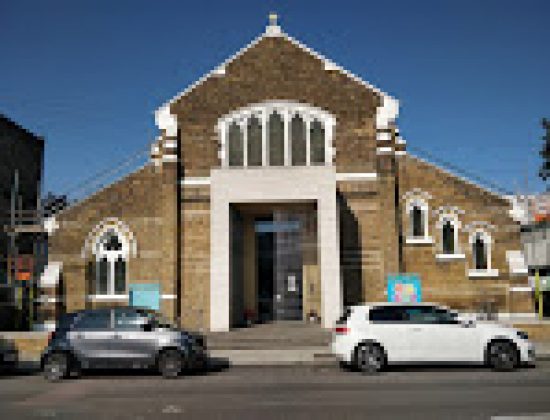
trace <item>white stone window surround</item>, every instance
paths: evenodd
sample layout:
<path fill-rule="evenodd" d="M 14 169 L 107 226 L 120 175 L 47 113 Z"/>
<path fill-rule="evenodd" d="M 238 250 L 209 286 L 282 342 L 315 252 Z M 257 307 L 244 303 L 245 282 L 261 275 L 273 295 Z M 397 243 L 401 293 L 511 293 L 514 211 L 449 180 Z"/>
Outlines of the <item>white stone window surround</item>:
<path fill-rule="evenodd" d="M 124 262 L 125 266 L 124 273 L 125 276 L 124 281 L 125 288 L 127 290 L 128 270 L 128 256 L 130 252 L 130 247 L 126 238 L 122 233 L 118 231 L 116 226 L 107 226 L 97 237 L 93 252 L 95 256 L 96 270 L 96 274 L 95 283 L 96 291 L 99 290 L 99 269 L 100 261 L 104 258 L 106 258 L 108 267 L 107 280 L 107 293 L 97 293 L 93 296 L 97 298 L 101 296 L 105 296 L 110 298 L 114 297 L 118 298 L 126 292 L 124 289 L 124 293 L 115 293 L 115 262 L 120 259 Z M 121 250 L 108 250 L 104 248 L 101 239 L 111 234 L 116 236 L 121 245 Z"/>
<path fill-rule="evenodd" d="M 433 238 L 429 234 L 429 207 L 427 202 L 424 198 L 416 197 L 412 197 L 407 200 L 406 207 L 406 212 L 408 219 L 408 230 L 406 238 L 406 244 L 433 244 Z M 424 235 L 420 236 L 413 236 L 413 208 L 420 208 L 423 220 Z"/>
<path fill-rule="evenodd" d="M 439 231 L 438 252 L 436 255 L 436 259 L 440 261 L 453 261 L 459 259 L 465 259 L 465 254 L 462 252 L 458 238 L 458 233 L 462 226 L 456 214 L 446 213 L 448 214 L 441 214 L 437 222 L 436 223 L 436 227 Z M 453 228 L 453 248 L 454 252 L 450 254 L 443 252 L 443 228 L 447 222 L 450 222 Z"/>
<path fill-rule="evenodd" d="M 227 145 L 229 125 L 236 123 L 241 130 L 243 138 L 243 167 L 248 167 L 248 132 L 247 128 L 249 119 L 255 117 L 259 120 L 262 127 L 262 166 L 269 166 L 268 121 L 271 114 L 275 112 L 282 116 L 284 124 L 284 166 L 292 166 L 292 148 L 290 135 L 292 118 L 297 114 L 301 117 L 306 127 L 306 166 L 313 166 L 310 160 L 310 132 L 311 124 L 316 120 L 322 124 L 325 135 L 325 166 L 332 166 L 335 153 L 333 146 L 334 129 L 337 119 L 331 114 L 324 110 L 306 103 L 278 100 L 252 104 L 229 113 L 219 119 L 216 127 L 220 141 L 220 157 L 223 167 L 229 167 L 228 160 L 228 149 Z"/>
<path fill-rule="evenodd" d="M 483 277 L 498 277 L 499 273 L 498 269 L 493 269 L 491 263 L 492 239 L 491 235 L 485 230 L 481 228 L 477 228 L 470 233 L 469 240 L 470 247 L 472 254 L 472 261 L 474 264 L 474 268 L 468 270 L 468 275 L 470 278 Z M 481 235 L 482 240 L 483 240 L 486 257 L 487 264 L 487 268 L 483 270 L 479 270 L 475 268 L 475 255 L 473 255 L 472 248 L 478 235 Z"/>

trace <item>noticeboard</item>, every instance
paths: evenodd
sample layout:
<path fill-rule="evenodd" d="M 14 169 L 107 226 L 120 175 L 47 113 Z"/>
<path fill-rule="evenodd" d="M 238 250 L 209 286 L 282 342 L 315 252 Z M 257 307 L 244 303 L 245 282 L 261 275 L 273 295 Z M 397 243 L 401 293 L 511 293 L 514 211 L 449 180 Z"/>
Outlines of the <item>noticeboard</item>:
<path fill-rule="evenodd" d="M 421 284 L 420 278 L 418 274 L 394 274 L 388 276 L 387 294 L 389 303 L 390 302 L 413 303 L 422 301 Z"/>

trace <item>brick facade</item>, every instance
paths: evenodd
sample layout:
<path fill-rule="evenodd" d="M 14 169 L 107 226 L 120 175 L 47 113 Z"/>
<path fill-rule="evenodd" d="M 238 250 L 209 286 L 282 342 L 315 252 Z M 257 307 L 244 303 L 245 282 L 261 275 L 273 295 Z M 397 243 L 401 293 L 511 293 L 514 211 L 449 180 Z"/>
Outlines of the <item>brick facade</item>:
<path fill-rule="evenodd" d="M 82 252 L 86 240 L 102 220 L 115 218 L 126 224 L 134 237 L 138 254 L 128 259 L 128 282 L 160 282 L 163 295 L 180 295 L 175 298 L 161 299 L 163 312 L 171 318 L 181 314 L 183 324 L 195 329 L 208 328 L 211 324 L 211 260 L 211 170 L 221 166 L 219 133 L 216 128 L 219 118 L 241 107 L 273 100 L 308 104 L 329 112 L 336 120 L 333 137 L 334 157 L 328 164 L 334 171 L 338 211 L 334 216 L 339 228 L 340 272 L 344 304 L 386 300 L 386 274 L 404 271 L 421 275 L 425 298 L 471 311 L 489 295 L 503 312 L 531 312 L 530 293 L 510 293 L 510 286 L 526 286 L 526 276 L 512 276 L 507 269 L 506 250 L 520 250 L 519 228 L 508 214 L 510 204 L 504 199 L 411 156 L 394 152 L 403 150 L 394 123 L 385 127 L 390 140 L 379 154 L 377 112 L 384 103 L 384 94 L 340 70 L 286 36 L 262 36 L 223 67 L 222 71 L 212 74 L 168 104 L 167 108 L 177 124 L 177 135 L 163 127 L 153 152 L 154 162 L 64 212 L 60 217 L 61 227 L 52 238 L 50 260 L 63 262 L 63 284 L 67 311 L 99 304 L 86 284 L 86 267 L 91 257 Z M 460 209 L 459 243 L 466 256 L 462 259 L 441 262 L 437 257 L 439 243 L 436 210 L 447 207 Z M 467 226 L 473 229 L 478 226 L 490 226 L 492 242 L 491 268 L 498 269 L 498 277 L 472 279 L 468 274 L 472 259 Z M 429 195 L 428 231 L 435 241 L 431 244 L 408 244 L 409 217 L 406 211 L 407 192 Z M 321 282 L 329 280 L 321 277 L 315 250 L 304 250 L 304 314 L 322 312 Z M 244 305 L 252 305 L 254 289 L 244 290 Z M 180 168 L 173 160 L 162 158 L 177 151 Z M 315 239 L 315 231 L 303 234 Z"/>

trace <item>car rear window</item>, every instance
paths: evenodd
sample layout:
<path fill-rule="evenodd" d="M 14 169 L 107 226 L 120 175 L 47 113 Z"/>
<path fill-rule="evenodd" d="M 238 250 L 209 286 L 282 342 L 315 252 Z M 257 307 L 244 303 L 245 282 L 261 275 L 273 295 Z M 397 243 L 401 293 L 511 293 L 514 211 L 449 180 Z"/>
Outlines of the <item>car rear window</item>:
<path fill-rule="evenodd" d="M 94 310 L 96 311 L 85 312 L 81 315 L 75 323 L 74 327 L 79 330 L 102 330 L 111 328 L 111 316 L 109 310 Z"/>
<path fill-rule="evenodd" d="M 369 320 L 373 322 L 402 322 L 406 320 L 405 313 L 402 307 L 394 306 L 387 306 L 385 307 L 376 307 L 372 308 L 369 312 Z"/>

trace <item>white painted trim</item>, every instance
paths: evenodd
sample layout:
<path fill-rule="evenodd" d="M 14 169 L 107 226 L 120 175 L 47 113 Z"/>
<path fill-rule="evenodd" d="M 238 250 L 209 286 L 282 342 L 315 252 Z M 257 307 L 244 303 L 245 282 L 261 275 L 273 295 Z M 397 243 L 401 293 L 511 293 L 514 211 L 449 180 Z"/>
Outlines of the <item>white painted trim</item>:
<path fill-rule="evenodd" d="M 478 270 L 476 270 L 470 269 L 469 271 L 468 269 L 468 277 L 475 278 L 479 277 L 481 278 L 494 277 L 498 277 L 499 273 L 498 269 Z"/>
<path fill-rule="evenodd" d="M 212 73 L 213 75 L 218 76 L 225 76 L 226 72 L 226 68 L 224 65 L 220 65 L 220 66 L 214 69 Z"/>
<path fill-rule="evenodd" d="M 265 34 L 266 37 L 278 37 L 282 35 L 282 31 L 280 26 L 276 24 L 271 24 L 266 27 Z"/>
<path fill-rule="evenodd" d="M 166 300 L 175 300 L 177 298 L 176 294 L 162 294 L 161 297 L 161 299 Z"/>
<path fill-rule="evenodd" d="M 509 290 L 511 292 L 530 292 L 534 290 L 533 287 L 529 286 L 512 286 L 514 287 L 510 287 Z"/>
<path fill-rule="evenodd" d="M 407 152 L 403 150 L 399 151 L 396 151 L 395 154 L 397 156 L 402 156 L 407 155 Z"/>
<path fill-rule="evenodd" d="M 443 261 L 448 261 L 461 259 L 465 259 L 465 254 L 463 253 L 448 254 L 438 253 L 440 254 L 436 254 L 436 259 Z"/>
<path fill-rule="evenodd" d="M 186 177 L 180 180 L 180 185 L 210 185 L 210 177 Z"/>
<path fill-rule="evenodd" d="M 42 224 L 44 229 L 48 234 L 49 235 L 53 235 L 58 228 L 59 230 L 59 224 L 56 219 L 56 218 L 55 214 L 51 216 L 43 219 L 43 223 Z"/>
<path fill-rule="evenodd" d="M 528 270 L 527 268 L 524 268 L 520 269 L 515 269 L 510 272 L 511 275 L 518 276 L 528 275 Z"/>
<path fill-rule="evenodd" d="M 433 198 L 431 194 L 419 188 L 413 188 L 413 189 L 403 194 L 402 199 L 405 200 L 418 199 L 422 199 L 425 201 L 427 201 Z"/>
<path fill-rule="evenodd" d="M 398 100 L 387 95 L 382 95 L 382 106 L 377 107 L 376 114 L 376 129 L 385 129 L 389 128 L 391 123 L 395 121 L 398 115 L 399 111 L 399 104 Z"/>
<path fill-rule="evenodd" d="M 46 296 L 44 295 L 34 300 L 34 301 L 41 304 L 54 303 L 56 303 L 60 301 L 57 297 Z"/>
<path fill-rule="evenodd" d="M 394 150 L 393 147 L 377 147 L 377 151 L 376 149 L 377 154 L 391 154 L 393 151 Z"/>
<path fill-rule="evenodd" d="M 172 155 L 164 154 L 162 157 L 162 161 L 165 162 L 177 162 L 178 160 L 178 156 L 176 155 Z"/>
<path fill-rule="evenodd" d="M 164 130 L 167 136 L 176 137 L 178 128 L 176 116 L 171 114 L 170 107 L 171 103 L 167 103 L 155 111 L 155 121 L 158 128 Z"/>
<path fill-rule="evenodd" d="M 384 131 L 386 132 L 377 132 L 376 137 L 377 137 L 377 141 L 383 141 L 381 142 L 387 141 L 391 141 L 392 139 L 392 137 L 391 132 Z"/>
<path fill-rule="evenodd" d="M 427 237 L 418 238 L 412 237 L 406 237 L 406 241 L 405 239 L 406 244 L 413 244 L 411 245 L 419 244 L 417 245 L 424 244 L 433 244 L 434 242 L 433 238 L 429 236 Z"/>
<path fill-rule="evenodd" d="M 378 176 L 376 172 L 372 172 L 368 173 L 336 173 L 336 180 L 339 181 L 367 181 L 376 180 Z"/>
<path fill-rule="evenodd" d="M 125 222 L 115 217 L 107 217 L 98 223 L 91 231 L 88 235 L 85 241 L 85 244 L 81 252 L 81 257 L 85 259 L 88 253 L 95 255 L 97 242 L 102 235 L 112 228 L 123 240 L 124 254 L 132 256 L 137 256 L 137 244 L 133 233 Z"/>
<path fill-rule="evenodd" d="M 59 279 L 63 266 L 63 262 L 49 261 L 42 273 L 40 277 L 39 286 L 41 288 L 55 287 L 59 284 Z"/>
<path fill-rule="evenodd" d="M 163 147 L 166 148 L 177 148 L 177 140 L 165 140 L 163 143 Z"/>
<path fill-rule="evenodd" d="M 116 294 L 100 295 L 97 294 L 93 295 L 88 295 L 87 297 L 89 301 L 119 301 L 128 300 L 129 298 L 129 294 Z"/>

